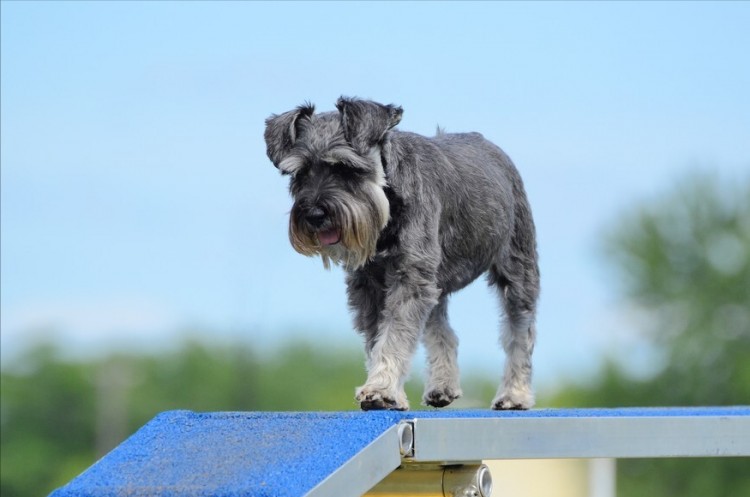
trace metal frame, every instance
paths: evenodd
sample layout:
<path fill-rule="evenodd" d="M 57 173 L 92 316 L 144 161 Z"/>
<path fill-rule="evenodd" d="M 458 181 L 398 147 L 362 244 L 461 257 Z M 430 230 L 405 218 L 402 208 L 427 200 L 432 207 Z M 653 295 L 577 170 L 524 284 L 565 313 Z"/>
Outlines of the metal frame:
<path fill-rule="evenodd" d="M 330 475 L 308 492 L 304 497 L 318 497 L 347 496 L 360 497 L 398 468 L 402 464 L 401 454 L 399 448 L 401 440 L 399 425 L 390 428 L 371 443 L 356 456 L 348 461 L 336 471 Z"/>
<path fill-rule="evenodd" d="M 709 411 L 701 408 L 670 410 L 581 410 L 571 415 L 558 415 L 562 411 L 537 412 L 532 415 L 478 417 L 442 417 L 428 413 L 414 413 L 416 417 L 403 419 L 308 493 L 306 497 L 380 495 L 458 495 L 444 485 L 446 468 L 463 467 L 466 475 L 480 475 L 486 488 L 464 492 L 459 495 L 490 495 L 491 479 L 480 461 L 498 459 L 613 458 L 728 457 L 750 457 L 750 410 L 746 408 L 715 408 Z M 394 491 L 405 483 L 402 493 Z"/>
<path fill-rule="evenodd" d="M 716 416 L 667 417 L 653 416 L 620 417 L 496 418 L 458 419 L 414 419 L 414 455 L 408 459 L 415 462 L 430 461 L 452 461 L 496 459 L 613 458 L 716 457 L 750 456 L 750 416 Z"/>

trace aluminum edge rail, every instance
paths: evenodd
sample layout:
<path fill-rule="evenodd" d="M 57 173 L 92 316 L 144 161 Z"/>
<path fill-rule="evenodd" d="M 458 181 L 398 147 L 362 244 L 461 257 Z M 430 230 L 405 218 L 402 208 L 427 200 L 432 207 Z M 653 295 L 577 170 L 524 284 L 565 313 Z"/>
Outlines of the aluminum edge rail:
<path fill-rule="evenodd" d="M 402 462 L 400 450 L 400 435 L 399 424 L 387 430 L 338 469 L 306 493 L 304 497 L 329 497 L 334 496 L 349 497 L 360 497 L 399 467 Z"/>
<path fill-rule="evenodd" d="M 452 462 L 503 459 L 605 458 L 727 457 L 738 456 L 750 456 L 750 415 L 709 415 L 615 417 L 611 416 L 535 418 L 417 418 L 406 421 L 414 425 L 413 455 L 404 460 L 414 462 L 441 461 Z"/>

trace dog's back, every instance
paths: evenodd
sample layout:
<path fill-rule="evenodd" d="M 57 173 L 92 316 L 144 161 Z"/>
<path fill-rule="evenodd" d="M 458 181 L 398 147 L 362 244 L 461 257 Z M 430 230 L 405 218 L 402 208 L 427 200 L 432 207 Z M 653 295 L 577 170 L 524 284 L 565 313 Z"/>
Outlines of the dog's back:
<path fill-rule="evenodd" d="M 527 231 L 530 218 L 525 215 L 529 210 L 520 175 L 510 159 L 501 149 L 478 133 L 439 133 L 434 137 L 425 137 L 411 132 L 391 131 L 389 138 L 395 156 L 402 157 L 401 161 L 388 161 L 388 177 L 407 203 L 412 195 L 418 207 L 439 215 L 439 235 L 442 252 L 441 271 L 441 289 L 450 292 L 459 290 L 506 257 L 509 252 L 513 234 L 517 227 Z M 533 224 L 530 235 L 533 243 Z"/>

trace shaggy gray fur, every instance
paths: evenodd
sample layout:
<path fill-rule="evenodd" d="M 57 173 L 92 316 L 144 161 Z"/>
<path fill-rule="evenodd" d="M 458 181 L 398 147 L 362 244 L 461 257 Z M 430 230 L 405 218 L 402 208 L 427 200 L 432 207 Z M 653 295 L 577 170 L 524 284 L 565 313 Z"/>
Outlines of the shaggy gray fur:
<path fill-rule="evenodd" d="M 409 409 L 403 388 L 418 341 L 424 342 L 428 356 L 428 376 L 423 403 L 443 408 L 461 395 L 457 362 L 458 339 L 447 321 L 447 297 L 485 273 L 498 292 L 505 314 L 501 341 L 507 356 L 504 379 L 492 404 L 493 409 L 529 409 L 534 401 L 531 386 L 531 357 L 535 340 L 535 310 L 540 287 L 534 224 L 519 173 L 505 153 L 478 133 L 447 134 L 440 131 L 432 138 L 392 129 L 401 120 L 402 108 L 369 101 L 341 97 L 336 104 L 337 112 L 316 113 L 310 104 L 267 119 L 265 136 L 268 156 L 282 174 L 290 175 L 290 189 L 294 202 L 290 216 L 290 241 L 301 254 L 322 256 L 324 264 L 340 263 L 347 272 L 348 298 L 356 329 L 364 336 L 367 359 L 368 380 L 355 393 L 362 409 Z"/>

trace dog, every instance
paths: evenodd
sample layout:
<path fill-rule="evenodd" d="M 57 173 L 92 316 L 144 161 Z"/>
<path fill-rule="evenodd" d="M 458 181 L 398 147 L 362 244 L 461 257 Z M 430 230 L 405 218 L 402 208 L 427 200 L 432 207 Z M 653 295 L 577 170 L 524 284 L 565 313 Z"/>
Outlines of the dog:
<path fill-rule="evenodd" d="M 462 395 L 457 362 L 458 340 L 447 319 L 448 297 L 484 274 L 497 292 L 505 314 L 501 342 L 507 356 L 503 380 L 491 405 L 495 410 L 528 409 L 534 405 L 531 358 L 536 337 L 535 316 L 540 287 L 535 228 L 522 180 L 510 157 L 479 133 L 448 134 L 439 129 L 434 138 L 395 129 L 403 115 L 402 107 L 342 96 L 336 103 L 337 111 L 317 113 L 311 103 L 268 118 L 264 134 L 268 157 L 281 174 L 289 176 L 293 204 L 289 218 L 289 240 L 296 251 L 307 256 L 321 256 L 326 269 L 332 263 L 341 265 L 346 273 L 347 296 L 356 329 L 364 338 L 368 379 L 354 391 L 362 410 L 406 410 L 410 407 L 403 387 L 419 340 L 426 346 L 428 367 L 423 404 L 443 408 Z"/>

